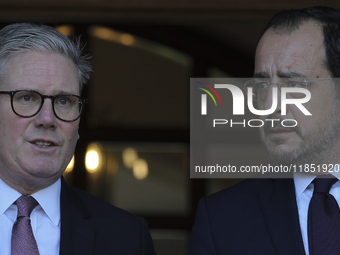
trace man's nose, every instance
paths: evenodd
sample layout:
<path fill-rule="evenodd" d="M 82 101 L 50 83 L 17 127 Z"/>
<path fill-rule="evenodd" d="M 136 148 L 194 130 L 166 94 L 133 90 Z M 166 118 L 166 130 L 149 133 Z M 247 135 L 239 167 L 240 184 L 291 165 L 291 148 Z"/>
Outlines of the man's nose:
<path fill-rule="evenodd" d="M 274 103 L 276 103 L 276 106 L 274 112 L 271 114 L 276 115 L 281 115 L 281 90 L 279 85 L 277 84 L 271 84 L 267 92 L 267 95 L 263 104 L 264 104 L 264 110 L 267 110 L 272 108 Z"/>
<path fill-rule="evenodd" d="M 44 101 L 42 106 L 35 119 L 35 125 L 38 126 L 42 126 L 48 128 L 53 128 L 57 126 L 57 119 L 54 113 L 51 99 L 47 98 Z"/>

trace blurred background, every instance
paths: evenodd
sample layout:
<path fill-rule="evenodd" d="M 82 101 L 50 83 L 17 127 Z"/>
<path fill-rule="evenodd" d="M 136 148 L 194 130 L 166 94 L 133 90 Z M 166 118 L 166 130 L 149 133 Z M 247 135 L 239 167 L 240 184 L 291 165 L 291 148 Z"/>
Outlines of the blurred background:
<path fill-rule="evenodd" d="M 89 100 L 80 124 L 80 138 L 74 157 L 64 175 L 68 183 L 93 194 L 132 213 L 145 217 L 149 225 L 158 255 L 187 255 L 191 229 L 194 222 L 196 209 L 200 198 L 237 183 L 239 179 L 189 179 L 190 118 L 189 113 L 189 77 L 252 77 L 255 48 L 265 25 L 274 14 L 280 10 L 319 5 L 340 8 L 339 1 L 293 0 L 280 1 L 262 0 L 142 0 L 98 0 L 94 1 L 84 0 L 0 0 L 0 27 L 16 22 L 33 22 L 51 25 L 69 37 L 81 36 L 89 53 L 93 55 L 94 74 L 82 94 Z M 256 131 L 244 132 L 235 130 L 230 136 L 229 143 L 234 159 L 242 159 L 242 152 L 245 148 L 249 154 L 258 150 L 259 139 Z"/>

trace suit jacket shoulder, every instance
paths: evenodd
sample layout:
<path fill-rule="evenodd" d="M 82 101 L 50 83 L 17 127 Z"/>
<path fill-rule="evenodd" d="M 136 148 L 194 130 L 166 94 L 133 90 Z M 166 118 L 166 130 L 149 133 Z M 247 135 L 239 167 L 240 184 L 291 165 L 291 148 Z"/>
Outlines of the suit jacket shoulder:
<path fill-rule="evenodd" d="M 296 203 L 293 179 L 249 179 L 238 184 L 231 188 L 226 189 L 207 197 L 201 200 L 198 208 L 195 225 L 192 232 L 190 247 L 190 255 L 231 254 L 238 254 L 242 255 L 251 254 L 304 254 L 304 251 L 301 234 Z"/>
<path fill-rule="evenodd" d="M 218 206 L 225 205 L 225 203 L 221 203 L 221 201 L 225 201 L 227 200 L 231 202 L 231 203 L 235 203 L 242 206 L 242 201 L 246 203 L 245 205 L 249 207 L 248 200 L 255 200 L 254 197 L 256 198 L 258 195 L 260 193 L 267 188 L 275 183 L 275 179 L 247 179 L 229 188 L 224 189 L 218 192 L 204 198 L 204 200 L 212 206 Z"/>
<path fill-rule="evenodd" d="M 107 254 L 129 255 L 136 254 L 148 254 L 152 255 L 155 254 L 151 238 L 146 221 L 142 218 L 131 214 L 99 199 L 87 193 L 69 186 L 62 180 L 61 197 L 61 244 L 60 255 L 73 254 L 71 255 L 79 254 L 83 255 L 88 254 L 102 255 Z"/>

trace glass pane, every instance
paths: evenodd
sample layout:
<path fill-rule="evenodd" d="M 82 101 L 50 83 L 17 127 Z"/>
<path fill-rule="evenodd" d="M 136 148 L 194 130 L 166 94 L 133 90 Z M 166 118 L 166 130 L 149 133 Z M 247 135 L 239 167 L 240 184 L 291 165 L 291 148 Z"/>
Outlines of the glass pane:
<path fill-rule="evenodd" d="M 159 216 L 186 215 L 189 213 L 189 207 L 190 203 L 189 198 L 188 183 L 189 157 L 188 146 L 181 144 L 154 144 L 152 143 L 130 144 L 103 142 L 90 144 L 87 151 L 86 162 L 88 173 L 88 188 L 90 192 L 125 210 L 141 215 L 155 215 Z"/>
<path fill-rule="evenodd" d="M 90 30 L 90 39 L 91 51 L 94 56 L 94 71 L 92 82 L 89 88 L 89 114 L 88 123 L 92 128 L 106 127 L 163 128 L 189 128 L 189 90 L 188 81 L 190 77 L 192 68 L 192 61 L 189 56 L 166 46 L 125 33 L 103 27 L 94 26 Z"/>

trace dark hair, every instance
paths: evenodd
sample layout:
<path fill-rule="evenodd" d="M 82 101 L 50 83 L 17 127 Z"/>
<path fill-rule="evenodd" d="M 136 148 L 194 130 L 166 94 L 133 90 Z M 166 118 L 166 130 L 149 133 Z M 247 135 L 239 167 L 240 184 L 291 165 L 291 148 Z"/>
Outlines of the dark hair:
<path fill-rule="evenodd" d="M 74 42 L 67 37 L 51 27 L 43 25 L 24 23 L 19 23 L 15 24 L 9 25 L 0 30 L 0 82 L 5 74 L 7 61 L 12 57 L 18 54 L 32 50 L 35 51 L 60 54 L 73 61 L 77 69 L 78 74 L 80 91 L 85 83 L 89 80 L 92 69 L 89 55 L 83 53 L 83 46 L 82 46 L 79 39 Z"/>
<path fill-rule="evenodd" d="M 324 39 L 325 55 L 326 53 L 325 65 L 332 77 L 336 78 L 340 78 L 340 10 L 334 9 L 329 7 L 321 6 L 312 7 L 301 9 L 295 9 L 283 11 L 276 14 L 271 20 L 266 27 L 265 30 L 266 31 L 270 28 L 279 33 L 289 34 L 297 30 L 300 25 L 308 21 L 315 21 L 321 24 L 323 31 Z"/>

